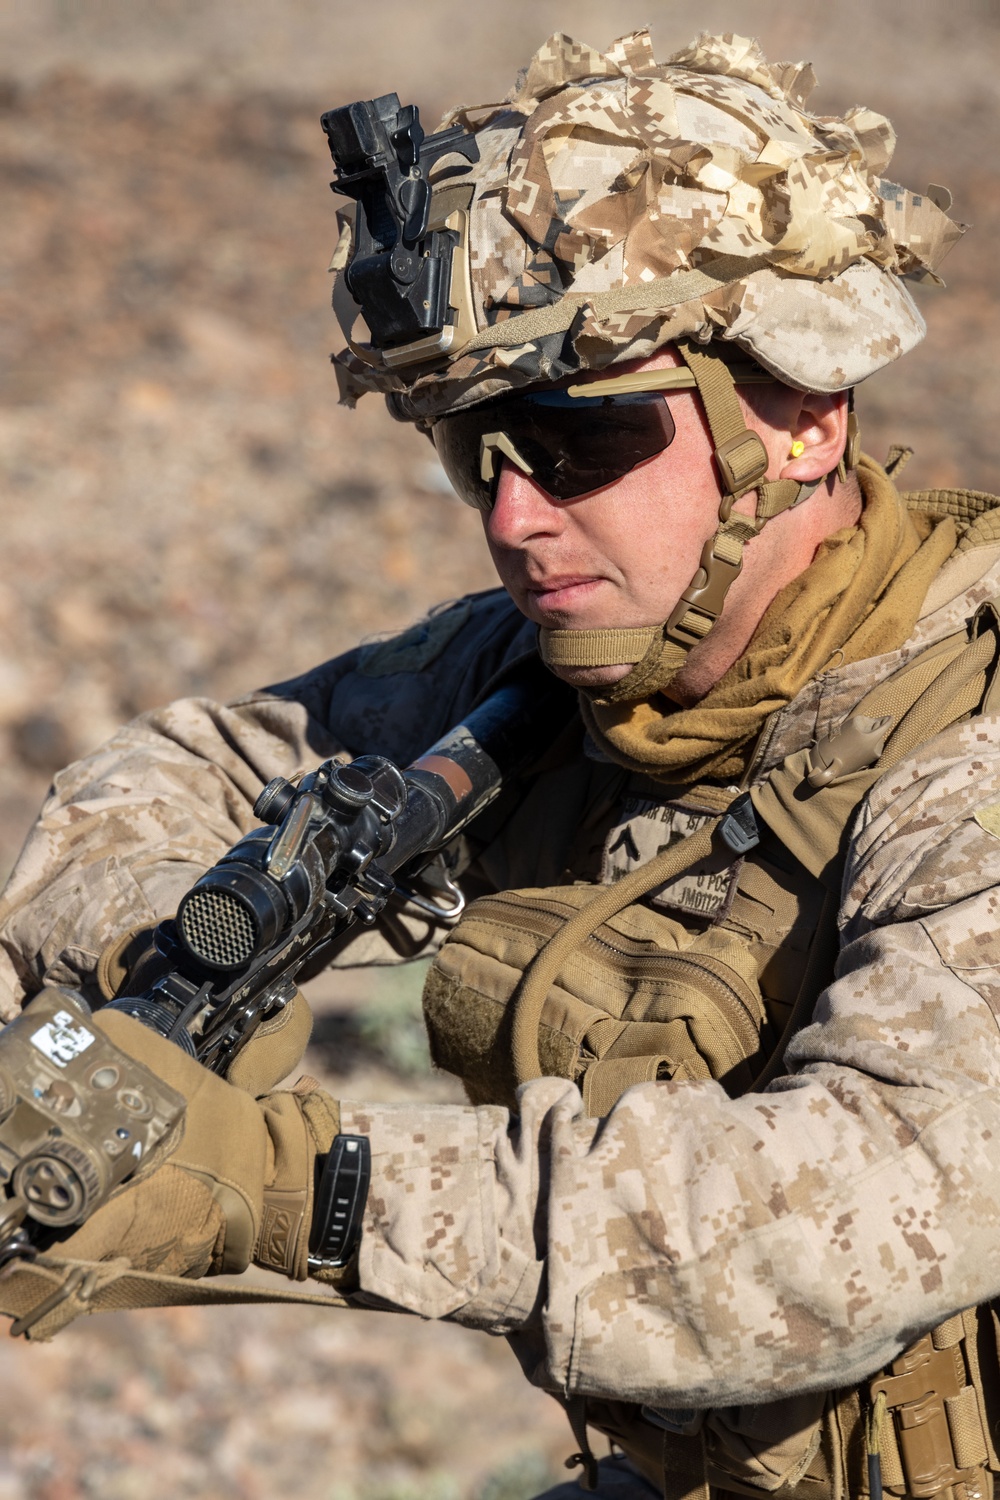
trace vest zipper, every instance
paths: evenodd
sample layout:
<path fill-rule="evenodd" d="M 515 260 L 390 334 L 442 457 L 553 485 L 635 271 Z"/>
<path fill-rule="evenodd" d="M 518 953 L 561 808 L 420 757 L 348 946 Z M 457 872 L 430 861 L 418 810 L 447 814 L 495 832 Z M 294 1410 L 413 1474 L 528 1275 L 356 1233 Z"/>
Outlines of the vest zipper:
<path fill-rule="evenodd" d="M 695 973 L 700 984 L 706 986 L 719 1004 L 720 1009 L 744 1050 L 738 1062 L 758 1052 L 760 1042 L 760 1028 L 763 1023 L 762 1005 L 760 1017 L 755 1016 L 754 1008 L 735 987 L 729 984 L 711 968 L 682 953 L 665 953 L 661 955 L 632 955 L 593 932 L 591 939 L 618 956 L 631 962 L 630 972 L 654 979 L 661 968 L 686 967 Z"/>

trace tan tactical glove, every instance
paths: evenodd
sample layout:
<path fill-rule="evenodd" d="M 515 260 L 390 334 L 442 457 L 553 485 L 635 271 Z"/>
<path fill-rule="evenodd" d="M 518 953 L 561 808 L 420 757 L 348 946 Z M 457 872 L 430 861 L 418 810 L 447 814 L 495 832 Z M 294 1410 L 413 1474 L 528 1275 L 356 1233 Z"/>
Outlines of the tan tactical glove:
<path fill-rule="evenodd" d="M 313 1018 L 310 1007 L 297 990 L 288 1004 L 262 1024 L 234 1061 L 227 1075 L 228 1082 L 258 1098 L 271 1090 L 299 1065 L 310 1038 Z M 95 977 L 104 999 L 109 1001 L 123 994 L 136 994 L 149 987 L 166 972 L 166 965 L 153 944 L 154 926 L 144 925 L 131 928 L 105 948 L 98 961 Z"/>
<path fill-rule="evenodd" d="M 91 1023 L 185 1097 L 187 1104 L 183 1136 L 164 1165 L 125 1187 L 59 1247 L 59 1252 L 76 1259 L 98 1260 L 125 1254 L 135 1268 L 192 1276 L 245 1270 L 252 1260 L 299 1280 L 306 1277 L 316 1157 L 327 1153 L 339 1127 L 339 1109 L 311 1080 L 304 1080 L 305 1092 L 278 1092 L 257 1100 L 211 1073 L 176 1046 L 125 1014 L 106 1010 L 95 1014 Z"/>
<path fill-rule="evenodd" d="M 293 1091 L 276 1093 L 259 1100 L 212 1074 L 176 1046 L 121 1012 L 98 1012 L 89 1023 L 185 1097 L 184 1132 L 165 1160 L 155 1152 L 137 1177 L 121 1187 L 85 1223 L 51 1248 L 35 1267 L 14 1263 L 0 1275 L 0 1311 L 20 1317 L 13 1330 L 48 1337 L 85 1309 L 82 1300 L 94 1306 L 125 1307 L 197 1300 L 172 1291 L 166 1297 L 127 1274 L 132 1271 L 185 1278 L 245 1270 L 251 1261 L 300 1281 L 309 1274 L 308 1252 L 318 1157 L 326 1157 L 339 1130 L 339 1107 L 310 1079 L 302 1079 Z M 342 1286 L 354 1283 L 350 1267 L 317 1271 L 317 1278 Z M 15 1274 L 25 1289 L 35 1277 L 39 1295 L 14 1287 Z M 37 1313 L 50 1287 L 51 1312 Z M 94 1288 L 105 1294 L 93 1302 Z"/>

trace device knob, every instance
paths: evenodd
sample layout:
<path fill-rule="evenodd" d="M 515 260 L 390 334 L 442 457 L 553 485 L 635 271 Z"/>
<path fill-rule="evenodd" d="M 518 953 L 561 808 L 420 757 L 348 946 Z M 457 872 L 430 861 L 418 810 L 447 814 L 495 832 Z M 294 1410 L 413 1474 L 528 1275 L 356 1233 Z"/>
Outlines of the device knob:
<path fill-rule="evenodd" d="M 374 794 L 374 786 L 369 776 L 353 764 L 334 767 L 325 789 L 325 796 L 330 803 L 346 811 L 358 811 L 369 804 Z"/>
<path fill-rule="evenodd" d="M 295 798 L 297 791 L 296 787 L 286 778 L 279 776 L 269 781 L 257 798 L 253 808 L 253 814 L 267 824 L 276 825 L 281 822 Z"/>

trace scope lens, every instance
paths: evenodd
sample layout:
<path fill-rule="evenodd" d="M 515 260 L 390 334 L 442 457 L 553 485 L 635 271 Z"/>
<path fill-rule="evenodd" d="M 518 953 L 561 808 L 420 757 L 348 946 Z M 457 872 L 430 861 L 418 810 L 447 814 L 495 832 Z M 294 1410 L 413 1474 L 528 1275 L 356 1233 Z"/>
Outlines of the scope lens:
<path fill-rule="evenodd" d="M 238 970 L 252 961 L 284 930 L 294 916 L 283 888 L 266 873 L 249 865 L 234 861 L 230 863 L 222 862 L 204 875 L 181 901 L 176 918 L 177 931 L 183 946 L 202 964 L 209 968 L 223 971 Z"/>
<path fill-rule="evenodd" d="M 180 931 L 186 946 L 199 960 L 210 967 L 224 969 L 241 967 L 253 957 L 256 947 L 258 931 L 252 914 L 245 904 L 226 889 L 206 889 L 192 892 L 178 916 Z"/>

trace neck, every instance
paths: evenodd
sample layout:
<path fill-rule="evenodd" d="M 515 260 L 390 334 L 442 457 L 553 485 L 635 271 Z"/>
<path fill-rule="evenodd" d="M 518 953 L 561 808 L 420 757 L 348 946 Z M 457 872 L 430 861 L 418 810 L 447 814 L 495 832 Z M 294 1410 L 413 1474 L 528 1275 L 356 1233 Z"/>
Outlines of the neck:
<path fill-rule="evenodd" d="M 682 707 L 689 707 L 700 700 L 743 654 L 763 616 L 779 592 L 809 567 L 822 543 L 837 532 L 857 525 L 864 504 L 861 490 L 854 472 L 843 483 L 833 476 L 798 509 L 789 510 L 771 520 L 746 547 L 742 571 L 730 589 L 722 615 L 710 634 L 690 651 L 684 665 L 671 684 L 668 695 Z"/>

